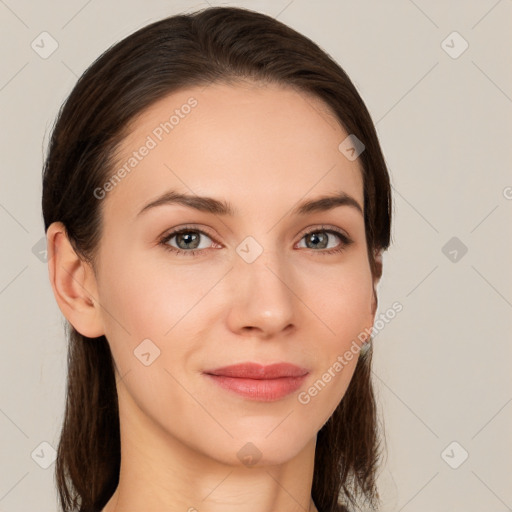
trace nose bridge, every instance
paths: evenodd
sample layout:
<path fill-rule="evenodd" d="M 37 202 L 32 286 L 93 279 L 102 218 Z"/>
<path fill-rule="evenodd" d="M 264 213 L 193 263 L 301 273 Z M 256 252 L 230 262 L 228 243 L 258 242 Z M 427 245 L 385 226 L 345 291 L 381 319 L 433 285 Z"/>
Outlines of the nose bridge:
<path fill-rule="evenodd" d="M 292 273 L 287 265 L 285 252 L 274 239 L 273 235 L 267 233 L 262 243 L 251 236 L 246 237 L 236 248 L 237 253 L 231 278 L 233 282 L 232 288 L 233 292 L 232 308 L 233 318 L 239 328 L 247 327 L 258 328 L 269 333 L 276 332 L 285 328 L 296 320 L 294 310 L 296 303 L 293 292 Z"/>

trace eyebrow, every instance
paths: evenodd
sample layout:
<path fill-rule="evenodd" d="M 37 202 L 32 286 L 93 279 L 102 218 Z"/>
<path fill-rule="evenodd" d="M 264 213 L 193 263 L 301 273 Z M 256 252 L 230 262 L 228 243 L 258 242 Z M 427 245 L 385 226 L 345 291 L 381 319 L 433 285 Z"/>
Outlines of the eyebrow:
<path fill-rule="evenodd" d="M 236 216 L 236 210 L 230 203 L 226 201 L 204 196 L 190 195 L 176 192 L 171 190 L 161 195 L 144 206 L 137 215 L 138 217 L 144 212 L 159 206 L 166 205 L 178 204 L 204 212 L 225 216 Z M 327 211 L 342 206 L 348 206 L 358 211 L 364 216 L 362 207 L 355 198 L 344 192 L 340 192 L 334 195 L 325 195 L 311 200 L 307 200 L 302 202 L 292 210 L 291 215 L 305 215 L 310 213 Z"/>

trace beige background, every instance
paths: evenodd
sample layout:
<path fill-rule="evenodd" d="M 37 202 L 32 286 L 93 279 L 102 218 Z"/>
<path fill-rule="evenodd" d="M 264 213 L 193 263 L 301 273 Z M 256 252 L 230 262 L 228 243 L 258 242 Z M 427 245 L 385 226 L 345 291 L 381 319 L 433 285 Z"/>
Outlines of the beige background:
<path fill-rule="evenodd" d="M 387 459 L 379 477 L 385 512 L 512 511 L 512 410 L 511 357 L 512 307 L 511 232 L 512 194 L 511 156 L 512 94 L 511 0 L 450 1 L 400 0 L 381 2 L 359 1 L 256 1 L 230 2 L 270 14 L 313 39 L 339 62 L 355 83 L 373 116 L 390 170 L 394 194 L 394 244 L 384 258 L 384 276 L 379 288 L 380 312 L 387 311 L 396 300 L 404 307 L 375 337 L 375 380 L 387 437 Z M 63 321 L 49 285 L 46 263 L 40 259 L 43 225 L 40 207 L 42 159 L 51 125 L 60 105 L 86 67 L 110 45 L 149 22 L 182 11 L 192 11 L 208 4 L 189 1 L 141 1 L 57 0 L 51 1 L 0 0 L 0 108 L 2 124 L 0 210 L 1 241 L 0 290 L 2 341 L 0 404 L 0 512 L 55 511 L 56 502 L 50 446 L 56 447 L 63 412 L 66 356 Z M 59 46 L 47 59 L 32 49 L 31 43 L 46 30 Z"/>

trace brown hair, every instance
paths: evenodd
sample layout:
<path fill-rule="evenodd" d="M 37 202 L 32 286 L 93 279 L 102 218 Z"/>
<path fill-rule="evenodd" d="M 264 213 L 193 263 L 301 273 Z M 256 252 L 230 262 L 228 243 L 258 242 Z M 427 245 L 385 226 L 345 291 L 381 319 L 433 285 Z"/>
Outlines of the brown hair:
<path fill-rule="evenodd" d="M 361 98 L 347 75 L 333 59 L 309 39 L 269 16 L 241 8 L 215 7 L 193 13 L 168 17 L 144 27 L 109 48 L 84 72 L 60 110 L 53 128 L 44 165 L 42 203 L 45 232 L 52 222 L 62 221 L 72 245 L 78 255 L 94 267 L 94 258 L 101 236 L 102 228 L 100 203 L 92 191 L 103 185 L 114 169 L 116 150 L 126 134 L 129 125 L 154 102 L 179 89 L 197 85 L 240 80 L 281 84 L 318 97 L 330 107 L 348 134 L 353 134 L 365 144 L 365 150 L 359 156 L 364 185 L 364 214 L 369 263 L 373 277 L 380 277 L 382 270 L 373 251 L 387 249 L 390 243 L 391 205 L 391 187 L 385 163 L 371 118 Z M 118 485 L 120 465 L 120 431 L 116 384 L 112 355 L 106 337 L 86 338 L 66 322 L 66 333 L 69 339 L 66 409 L 57 454 L 55 474 L 60 503 L 64 511 L 98 512 L 105 506 Z M 318 433 L 316 447 L 312 497 L 320 511 L 348 510 L 341 504 L 377 506 L 379 501 L 375 478 L 381 452 L 376 406 L 371 381 L 371 347 L 359 360 L 346 393 L 334 413 Z"/>

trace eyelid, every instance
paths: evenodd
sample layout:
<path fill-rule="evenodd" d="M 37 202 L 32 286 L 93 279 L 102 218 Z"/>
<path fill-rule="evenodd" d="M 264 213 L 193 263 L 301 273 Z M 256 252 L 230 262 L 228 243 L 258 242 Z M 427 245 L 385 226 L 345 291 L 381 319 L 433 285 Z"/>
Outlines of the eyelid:
<path fill-rule="evenodd" d="M 176 226 L 165 231 L 159 238 L 161 240 L 167 237 L 172 234 L 173 235 L 179 234 L 180 232 L 189 230 L 192 231 L 196 231 L 201 232 L 207 235 L 214 240 L 215 237 L 209 228 L 203 226 L 199 227 L 199 225 L 187 224 L 180 226 Z"/>
<path fill-rule="evenodd" d="M 318 231 L 329 231 L 331 230 L 344 237 L 349 241 L 352 242 L 352 240 L 348 233 L 340 228 L 334 225 L 324 224 L 315 225 L 305 228 L 301 231 L 300 231 L 298 235 L 300 239 L 307 234 Z"/>

